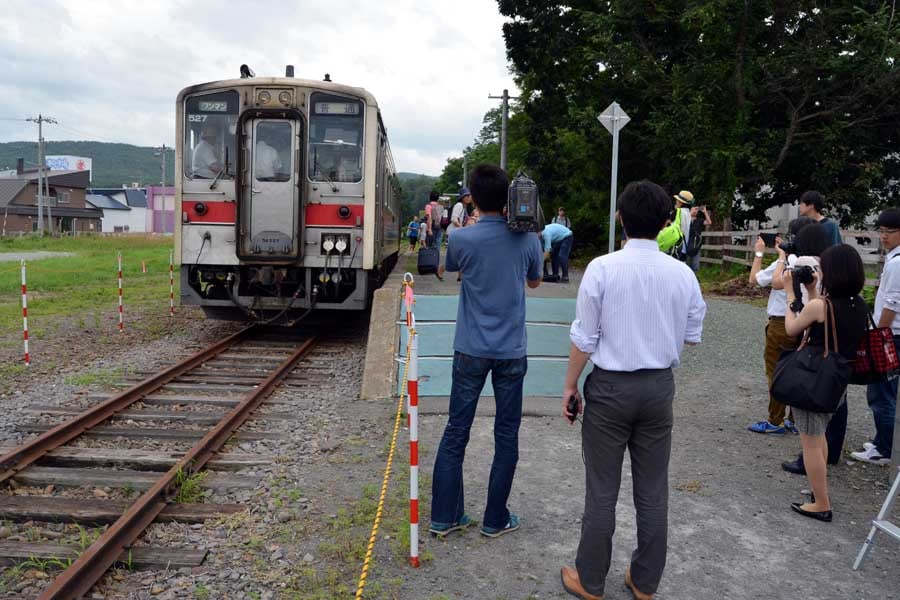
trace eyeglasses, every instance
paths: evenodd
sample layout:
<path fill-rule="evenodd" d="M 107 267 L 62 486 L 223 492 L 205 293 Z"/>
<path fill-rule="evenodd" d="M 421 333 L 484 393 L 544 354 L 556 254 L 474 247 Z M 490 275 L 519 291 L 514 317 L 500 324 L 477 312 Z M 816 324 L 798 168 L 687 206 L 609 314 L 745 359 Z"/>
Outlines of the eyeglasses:
<path fill-rule="evenodd" d="M 881 235 L 887 235 L 896 234 L 894 233 L 900 232 L 900 229 L 892 228 L 879 228 L 878 230 L 878 234 Z"/>

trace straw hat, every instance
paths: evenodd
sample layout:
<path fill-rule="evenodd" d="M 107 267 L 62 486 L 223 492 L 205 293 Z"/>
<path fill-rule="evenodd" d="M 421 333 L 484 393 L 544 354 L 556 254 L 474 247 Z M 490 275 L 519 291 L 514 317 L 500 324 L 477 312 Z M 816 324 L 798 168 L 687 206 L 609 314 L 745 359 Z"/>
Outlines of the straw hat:
<path fill-rule="evenodd" d="M 676 201 L 684 204 L 688 206 L 693 206 L 694 200 L 694 196 L 690 191 L 682 190 L 677 195 L 673 196 Z"/>

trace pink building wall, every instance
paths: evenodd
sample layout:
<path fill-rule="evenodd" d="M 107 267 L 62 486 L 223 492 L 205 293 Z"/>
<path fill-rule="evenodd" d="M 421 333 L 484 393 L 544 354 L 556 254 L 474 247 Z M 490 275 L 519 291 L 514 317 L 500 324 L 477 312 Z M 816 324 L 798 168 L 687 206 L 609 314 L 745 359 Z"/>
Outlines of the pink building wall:
<path fill-rule="evenodd" d="M 175 186 L 148 186 L 146 189 L 147 203 L 146 220 L 146 231 L 156 233 L 166 233 L 170 234 L 174 233 L 174 220 L 175 190 Z"/>

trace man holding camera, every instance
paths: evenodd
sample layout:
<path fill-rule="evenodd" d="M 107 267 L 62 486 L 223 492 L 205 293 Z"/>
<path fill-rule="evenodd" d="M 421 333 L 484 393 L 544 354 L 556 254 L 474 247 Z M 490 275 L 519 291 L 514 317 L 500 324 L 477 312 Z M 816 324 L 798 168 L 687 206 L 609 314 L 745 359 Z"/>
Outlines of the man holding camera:
<path fill-rule="evenodd" d="M 571 594 L 585 600 L 602 599 L 611 558 L 615 516 L 625 448 L 630 452 L 637 519 L 637 544 L 624 580 L 638 600 L 652 599 L 662 577 L 667 551 L 668 474 L 673 418 L 674 379 L 672 369 L 678 365 L 682 347 L 700 342 L 706 307 L 696 277 L 687 265 L 659 251 L 656 239 L 670 213 L 671 201 L 661 186 L 646 180 L 629 184 L 619 199 L 619 214 L 628 239 L 623 249 L 594 259 L 586 270 L 578 292 L 575 318 L 570 329 L 571 349 L 563 393 L 563 413 L 572 423 L 582 406 L 577 381 L 589 359 L 594 365 L 584 385 L 582 439 L 586 478 L 586 498 L 575 568 L 561 568 L 562 585 Z M 574 412 L 569 410 L 570 396 L 575 398 Z"/>
<path fill-rule="evenodd" d="M 532 234 L 511 232 L 503 215 L 509 185 L 506 173 L 494 165 L 478 165 L 468 181 L 473 201 L 481 214 L 478 226 L 458 229 L 449 237 L 444 270 L 462 272 L 454 347 L 449 417 L 435 460 L 432 491 L 431 533 L 442 537 L 472 525 L 472 520 L 464 511 L 463 461 L 478 401 L 487 377 L 490 372 L 496 405 L 494 428 L 495 450 L 488 486 L 487 501 L 481 531 L 484 536 L 496 537 L 520 528 L 518 517 L 510 512 L 506 504 L 509 496 L 518 458 L 518 434 L 522 412 L 523 383 L 527 368 L 524 285 L 535 288 L 541 284 L 542 255 L 539 240 Z"/>

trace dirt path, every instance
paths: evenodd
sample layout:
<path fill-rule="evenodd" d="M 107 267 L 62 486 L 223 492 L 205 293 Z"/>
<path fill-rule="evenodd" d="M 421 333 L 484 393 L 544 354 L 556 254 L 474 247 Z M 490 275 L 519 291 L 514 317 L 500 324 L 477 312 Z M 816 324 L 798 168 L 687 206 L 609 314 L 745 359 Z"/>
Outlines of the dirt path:
<path fill-rule="evenodd" d="M 766 403 L 762 358 L 764 310 L 749 305 L 710 299 L 703 344 L 686 352 L 683 365 L 677 372 L 676 420 L 671 467 L 669 563 L 657 597 L 661 600 L 780 599 L 900 599 L 900 544 L 883 538 L 860 573 L 849 568 L 887 491 L 887 469 L 843 461 L 829 476 L 836 518 L 830 525 L 801 518 L 790 511 L 789 502 L 799 500 L 807 480 L 781 471 L 780 462 L 799 451 L 797 436 L 767 437 L 746 431 L 747 424 L 762 417 Z M 402 578 L 401 599 L 490 599 L 565 598 L 558 580 L 560 565 L 573 563 L 579 535 L 584 488 L 579 426 L 569 428 L 561 418 L 525 418 L 521 432 L 520 463 L 509 506 L 522 517 L 522 530 L 497 540 L 486 540 L 473 529 L 443 542 L 423 535 L 425 553 L 434 558 L 414 571 L 395 562 L 386 564 L 384 576 Z M 606 592 L 606 600 L 631 599 L 621 582 L 635 538 L 629 466 L 626 460 L 619 503 L 613 561 Z M 473 430 L 466 463 L 467 510 L 476 518 L 481 518 L 493 443 L 490 418 L 479 417 Z M 871 433 L 871 415 L 866 406 L 862 387 L 851 389 L 847 449 L 861 445 Z M 424 416 L 421 427 L 423 473 L 429 475 L 446 416 Z M 427 502 L 422 510 L 426 527 L 429 508 Z"/>

